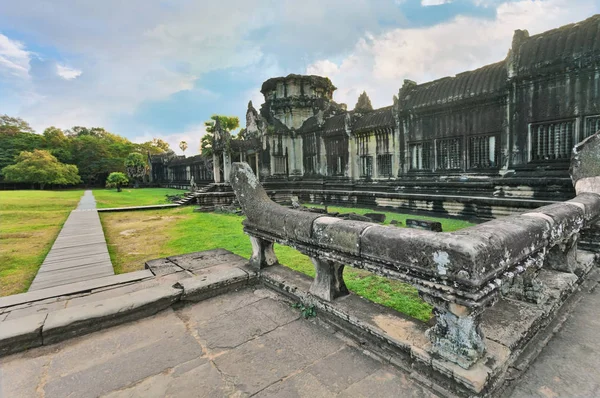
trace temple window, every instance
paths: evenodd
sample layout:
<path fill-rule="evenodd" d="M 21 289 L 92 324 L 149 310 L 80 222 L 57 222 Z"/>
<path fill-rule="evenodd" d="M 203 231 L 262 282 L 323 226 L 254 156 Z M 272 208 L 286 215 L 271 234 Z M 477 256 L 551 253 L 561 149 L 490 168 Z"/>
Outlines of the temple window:
<path fill-rule="evenodd" d="M 460 169 L 462 168 L 461 145 L 462 138 L 451 138 L 449 139 L 437 139 L 435 148 L 436 150 L 436 169 L 441 170 L 447 170 Z"/>
<path fill-rule="evenodd" d="M 574 141 L 575 129 L 575 119 L 543 123 L 530 124 L 529 143 L 530 141 L 530 161 L 544 161 L 569 160 Z"/>
<path fill-rule="evenodd" d="M 600 115 L 596 115 L 594 116 L 589 116 L 585 118 L 585 122 L 584 135 L 582 138 L 586 138 L 594 134 L 599 131 L 600 131 Z"/>
<path fill-rule="evenodd" d="M 392 154 L 377 154 L 377 169 L 379 177 L 392 177 Z"/>
<path fill-rule="evenodd" d="M 432 146 L 430 141 L 428 142 L 409 143 L 410 170 L 432 170 L 432 157 L 431 150 Z"/>
<path fill-rule="evenodd" d="M 303 144 L 303 160 L 304 170 L 306 174 L 317 174 L 317 160 L 318 156 L 317 145 L 317 138 L 315 134 L 305 135 L 302 142 Z"/>
<path fill-rule="evenodd" d="M 475 136 L 469 137 L 469 169 L 486 168 L 494 168 L 498 167 L 499 161 L 499 140 L 497 135 L 483 135 L 479 136 Z"/>

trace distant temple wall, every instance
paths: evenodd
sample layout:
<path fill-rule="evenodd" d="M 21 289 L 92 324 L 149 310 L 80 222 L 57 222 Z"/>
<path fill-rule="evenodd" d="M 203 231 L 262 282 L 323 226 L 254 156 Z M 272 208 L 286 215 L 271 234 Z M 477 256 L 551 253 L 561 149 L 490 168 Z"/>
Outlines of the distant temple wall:
<path fill-rule="evenodd" d="M 426 181 L 430 193 L 437 190 L 435 181 L 461 181 L 463 188 L 457 190 L 457 196 L 469 193 L 469 180 L 494 179 L 493 187 L 485 196 L 502 196 L 508 191 L 539 191 L 528 186 L 541 186 L 540 179 L 551 178 L 561 192 L 560 201 L 572 196 L 568 174 L 568 166 L 573 146 L 600 129 L 600 29 L 600 14 L 583 21 L 531 36 L 524 30 L 517 30 L 507 56 L 504 60 L 475 70 L 421 84 L 405 79 L 392 105 L 374 110 L 365 92 L 352 111 L 332 100 L 336 88 L 327 77 L 292 75 L 265 80 L 261 89 L 265 99 L 259 111 L 249 102 L 243 139 L 232 139 L 228 132 L 220 130 L 214 140 L 215 158 L 213 175 L 226 180 L 230 161 L 246 160 L 262 181 L 349 181 L 359 183 L 388 183 L 400 188 L 408 180 Z M 154 159 L 151 168 L 161 171 L 155 181 L 172 182 L 182 180 L 181 164 L 207 163 L 199 158 L 194 161 Z M 505 191 L 503 184 L 501 178 L 510 178 Z M 211 177 L 197 169 L 198 176 Z"/>

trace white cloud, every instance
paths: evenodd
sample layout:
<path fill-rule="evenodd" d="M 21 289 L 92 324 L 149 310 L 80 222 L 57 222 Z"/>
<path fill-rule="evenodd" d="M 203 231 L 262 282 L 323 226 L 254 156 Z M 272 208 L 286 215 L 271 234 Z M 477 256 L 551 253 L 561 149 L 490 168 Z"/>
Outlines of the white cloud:
<path fill-rule="evenodd" d="M 182 141 L 186 141 L 188 145 L 188 149 L 184 152 L 187 157 L 199 154 L 200 152 L 200 141 L 203 135 L 206 134 L 206 127 L 202 124 L 188 126 L 184 131 L 178 133 L 168 134 L 164 134 L 153 132 L 147 132 L 132 139 L 132 142 L 141 143 L 153 140 L 155 138 L 160 139 L 167 142 L 172 150 L 179 155 L 185 154 L 179 149 L 179 143 Z"/>
<path fill-rule="evenodd" d="M 323 76 L 328 76 L 337 74 L 339 71 L 338 65 L 333 62 L 326 59 L 327 60 L 319 60 L 312 64 L 307 67 L 307 74 L 311 74 Z"/>
<path fill-rule="evenodd" d="M 82 71 L 74 68 L 59 64 L 56 64 L 56 71 L 57 75 L 66 80 L 70 80 L 74 79 L 78 77 L 82 74 Z"/>
<path fill-rule="evenodd" d="M 22 43 L 13 40 L 2 34 L 0 34 L 0 77 L 5 76 L 24 78 L 29 78 L 30 60 L 30 54 Z"/>
<path fill-rule="evenodd" d="M 308 67 L 307 72 L 326 72 L 338 88 L 334 98 L 339 102 L 347 102 L 350 108 L 355 104 L 359 94 L 366 89 L 375 107 L 390 105 L 404 78 L 423 82 L 469 70 L 504 59 L 511 44 L 514 29 L 528 29 L 531 35 L 569 23 L 582 20 L 600 11 L 600 5 L 592 0 L 586 0 L 575 3 L 568 0 L 522 0 L 517 2 L 508 2 L 498 5 L 496 18 L 491 20 L 459 16 L 448 22 L 425 28 L 395 29 L 379 35 L 367 34 L 358 41 L 352 51 L 337 65 L 326 58 L 318 61 Z"/>
<path fill-rule="evenodd" d="M 452 1 L 454 0 L 421 0 L 421 5 L 424 6 L 433 6 L 445 4 L 454 2 Z"/>

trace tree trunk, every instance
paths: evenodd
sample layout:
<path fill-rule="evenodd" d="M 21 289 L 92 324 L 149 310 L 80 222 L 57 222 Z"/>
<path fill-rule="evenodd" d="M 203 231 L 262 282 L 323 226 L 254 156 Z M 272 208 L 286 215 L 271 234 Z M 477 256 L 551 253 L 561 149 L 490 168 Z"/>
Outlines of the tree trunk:
<path fill-rule="evenodd" d="M 121 192 L 122 190 L 121 191 L 121 186 L 119 183 L 117 186 L 117 192 Z"/>

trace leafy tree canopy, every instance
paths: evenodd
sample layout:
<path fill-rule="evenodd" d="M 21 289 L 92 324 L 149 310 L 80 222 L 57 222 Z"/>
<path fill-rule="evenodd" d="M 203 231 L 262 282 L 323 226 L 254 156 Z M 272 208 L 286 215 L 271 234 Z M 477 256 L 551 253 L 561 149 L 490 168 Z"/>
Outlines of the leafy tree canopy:
<path fill-rule="evenodd" d="M 235 116 L 211 115 L 211 120 L 203 122 L 208 133 L 214 133 L 214 126 L 217 119 L 219 119 L 220 124 L 223 130 L 227 132 L 230 132 L 239 128 L 239 118 Z"/>
<path fill-rule="evenodd" d="M 239 118 L 235 116 L 212 115 L 210 120 L 204 122 L 206 134 L 202 136 L 200 144 L 200 151 L 203 156 L 212 156 L 212 147 L 215 123 L 218 118 L 222 129 L 226 132 L 230 132 L 239 128 Z"/>
<path fill-rule="evenodd" d="M 15 134 L 21 132 L 32 133 L 36 132 L 34 130 L 27 122 L 20 118 L 15 117 L 11 117 L 5 114 L 0 116 L 0 134 Z"/>
<path fill-rule="evenodd" d="M 125 165 L 127 174 L 130 178 L 135 179 L 143 178 L 146 174 L 147 170 L 147 165 L 146 158 L 142 154 L 133 152 L 129 154 L 125 160 Z"/>
<path fill-rule="evenodd" d="M 129 183 L 129 181 L 127 177 L 124 173 L 120 172 L 114 172 L 110 173 L 106 180 L 106 187 L 109 188 L 117 188 L 117 192 L 121 192 L 121 187 Z"/>
<path fill-rule="evenodd" d="M 23 151 L 18 155 L 16 164 L 7 166 L 2 169 L 2 173 L 7 181 L 15 182 L 38 183 L 43 190 L 44 184 L 71 185 L 81 182 L 76 165 L 69 165 L 61 163 L 48 151 L 35 149 L 31 152 Z"/>

